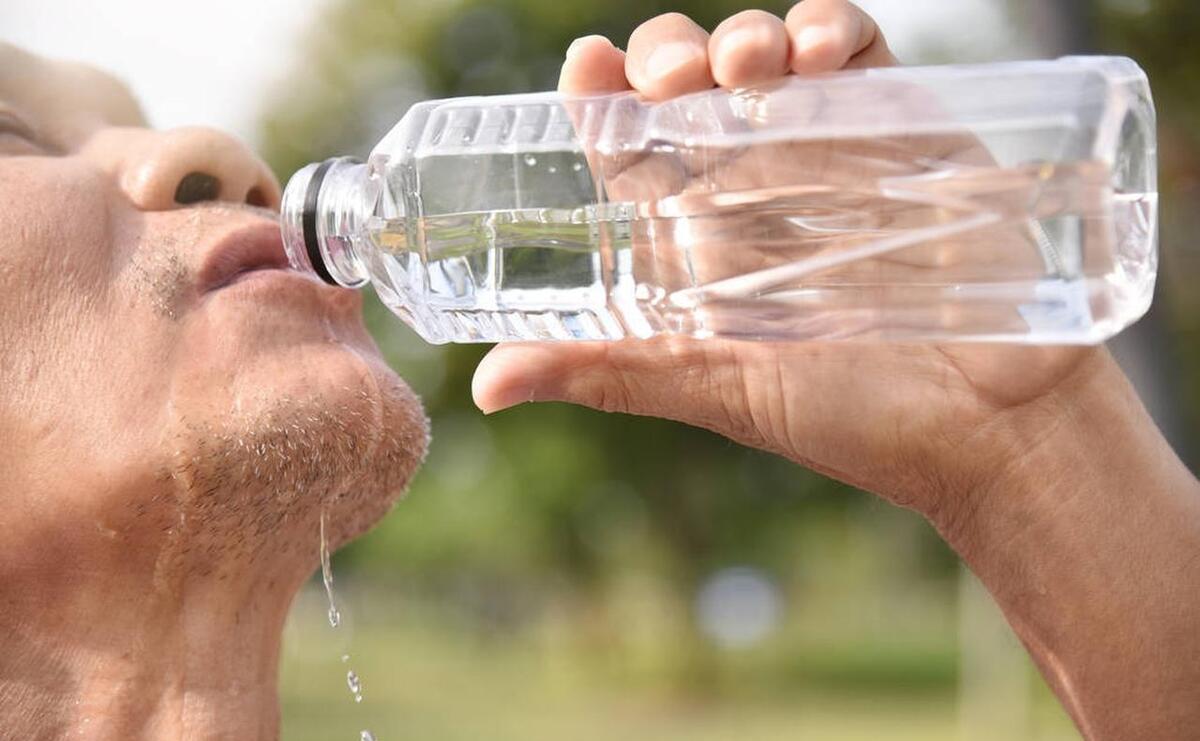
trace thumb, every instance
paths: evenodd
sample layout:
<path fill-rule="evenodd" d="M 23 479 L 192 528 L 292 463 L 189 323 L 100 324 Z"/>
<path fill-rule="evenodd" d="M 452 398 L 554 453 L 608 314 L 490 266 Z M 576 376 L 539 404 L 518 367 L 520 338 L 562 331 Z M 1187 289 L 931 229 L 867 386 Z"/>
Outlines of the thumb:
<path fill-rule="evenodd" d="M 615 351 L 609 343 L 572 343 L 568 344 L 499 344 L 482 360 L 475 373 L 471 389 L 476 405 L 488 414 L 525 402 L 538 401 L 565 401 L 607 411 L 649 411 L 659 406 L 656 378 L 648 377 L 643 363 L 635 360 L 630 351 Z"/>
<path fill-rule="evenodd" d="M 762 446 L 764 440 L 754 426 L 748 405 L 740 367 L 729 343 L 669 337 L 643 341 L 635 340 L 605 343 L 499 344 L 482 360 L 475 373 L 472 389 L 475 404 L 487 415 L 529 401 L 563 401 L 602 410 L 668 418 L 711 429 L 745 443 Z"/>
<path fill-rule="evenodd" d="M 525 402 L 544 400 L 567 400 L 564 379 L 577 368 L 586 368 L 598 363 L 596 356 L 600 351 L 590 346 L 576 345 L 566 348 L 557 345 L 543 344 L 506 343 L 497 345 L 483 358 L 476 369 L 472 382 L 472 394 L 475 405 L 485 414 L 491 414 Z"/>

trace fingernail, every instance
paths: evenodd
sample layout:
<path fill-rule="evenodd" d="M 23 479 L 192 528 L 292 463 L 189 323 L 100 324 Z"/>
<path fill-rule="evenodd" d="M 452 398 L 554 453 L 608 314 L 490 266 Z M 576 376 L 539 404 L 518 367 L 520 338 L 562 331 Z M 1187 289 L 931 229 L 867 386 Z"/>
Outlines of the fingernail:
<path fill-rule="evenodd" d="M 809 26 L 797 33 L 793 41 L 795 53 L 807 53 L 819 47 L 830 43 L 833 39 L 833 33 L 828 27 L 822 26 Z"/>
<path fill-rule="evenodd" d="M 538 401 L 537 389 L 531 387 L 526 389 L 512 389 L 500 396 L 489 399 L 483 404 L 476 402 L 477 408 L 485 415 L 490 415 L 522 405 Z"/>
<path fill-rule="evenodd" d="M 485 415 L 491 415 L 507 409 L 520 403 L 520 400 L 512 401 L 489 400 L 485 404 L 477 400 L 475 403 L 480 412 Z"/>
<path fill-rule="evenodd" d="M 755 30 L 748 28 L 738 28 L 721 35 L 716 46 L 716 51 L 719 56 L 723 56 L 735 53 L 740 48 L 752 46 L 760 42 L 761 35 Z"/>
<path fill-rule="evenodd" d="M 482 405 L 478 406 L 481 413 L 486 416 L 489 416 L 499 412 L 504 411 L 515 406 L 521 402 L 515 402 L 510 404 L 488 405 Z"/>
<path fill-rule="evenodd" d="M 701 50 L 692 44 L 684 42 L 672 42 L 663 45 L 654 50 L 647 59 L 644 66 L 644 72 L 647 77 L 661 79 L 669 76 L 682 67 L 693 62 L 700 56 Z"/>
<path fill-rule="evenodd" d="M 530 384 L 513 384 L 501 389 L 483 393 L 483 387 L 476 389 L 473 381 L 473 399 L 478 409 L 485 415 L 490 415 L 526 403 L 534 401 L 536 397 L 536 389 Z"/>
<path fill-rule="evenodd" d="M 575 39 L 569 46 L 564 57 L 568 60 L 579 53 L 585 45 L 593 40 L 601 40 L 605 43 L 612 44 L 607 38 L 601 35 L 590 35 Z"/>

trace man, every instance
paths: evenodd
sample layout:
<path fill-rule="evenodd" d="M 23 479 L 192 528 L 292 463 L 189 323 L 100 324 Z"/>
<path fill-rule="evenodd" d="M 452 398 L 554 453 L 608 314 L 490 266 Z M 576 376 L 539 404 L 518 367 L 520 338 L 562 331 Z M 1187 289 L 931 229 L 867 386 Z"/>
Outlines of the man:
<path fill-rule="evenodd" d="M 0 54 L 0 197 L 3 362 L 3 538 L 0 552 L 0 729 L 19 738 L 274 738 L 277 734 L 276 666 L 280 631 L 289 601 L 317 562 L 317 534 L 324 516 L 335 545 L 363 531 L 387 510 L 424 453 L 426 426 L 415 399 L 381 361 L 359 323 L 357 299 L 285 271 L 271 215 L 279 191 L 260 163 L 234 141 L 200 128 L 153 134 L 140 128 L 136 106 L 114 82 L 92 71 L 48 63 L 6 48 Z M 608 409 L 671 417 L 709 427 L 863 486 L 927 515 L 988 585 L 1086 736 L 1105 739 L 1185 739 L 1200 725 L 1200 486 L 1172 454 L 1104 350 L 702 343 L 673 339 L 640 344 L 498 347 L 475 374 L 475 399 L 489 413 L 528 399 L 560 399 Z M 658 99 L 717 84 L 736 85 L 784 74 L 893 63 L 873 21 L 845 0 L 805 0 L 783 19 L 752 11 L 728 19 L 710 36 L 682 15 L 660 16 L 637 29 L 626 53 L 594 36 L 571 45 L 561 85 L 572 92 L 634 89 Z"/>
<path fill-rule="evenodd" d="M 0 439 L 3 443 L 0 561 L 0 738 L 275 738 L 278 734 L 277 670 L 280 634 L 290 601 L 317 563 L 321 516 L 333 547 L 365 531 L 386 512 L 423 456 L 428 430 L 420 406 L 406 386 L 386 367 L 361 324 L 359 297 L 287 271 L 276 219 L 279 189 L 263 164 L 231 137 L 204 129 L 146 131 L 134 100 L 111 78 L 84 67 L 51 63 L 4 46 L 0 50 L 0 359 Z"/>

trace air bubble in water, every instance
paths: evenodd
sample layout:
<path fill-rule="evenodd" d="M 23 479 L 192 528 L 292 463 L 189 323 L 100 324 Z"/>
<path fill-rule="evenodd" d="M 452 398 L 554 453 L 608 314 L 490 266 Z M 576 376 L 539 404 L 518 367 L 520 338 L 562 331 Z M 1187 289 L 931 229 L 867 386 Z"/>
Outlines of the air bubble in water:
<path fill-rule="evenodd" d="M 575 172 L 579 172 L 583 169 L 583 165 L 579 162 L 574 162 L 571 169 Z"/>
<path fill-rule="evenodd" d="M 549 166 L 547 171 L 551 174 L 555 174 L 557 171 L 557 167 L 553 166 Z"/>
<path fill-rule="evenodd" d="M 524 161 L 527 166 L 535 166 L 537 163 L 537 159 L 534 155 L 530 154 L 526 154 L 524 157 Z"/>

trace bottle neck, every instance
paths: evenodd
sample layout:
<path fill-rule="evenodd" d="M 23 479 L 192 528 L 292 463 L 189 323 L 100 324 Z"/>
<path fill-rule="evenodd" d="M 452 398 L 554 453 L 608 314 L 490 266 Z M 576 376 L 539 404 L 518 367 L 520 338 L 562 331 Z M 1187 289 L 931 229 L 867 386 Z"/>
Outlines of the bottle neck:
<path fill-rule="evenodd" d="M 281 229 L 290 264 L 295 268 L 316 274 L 330 284 L 353 288 L 361 287 L 370 280 L 365 262 L 358 250 L 364 221 L 373 205 L 367 165 L 347 156 L 310 164 L 296 173 L 287 184 L 282 199 Z"/>

